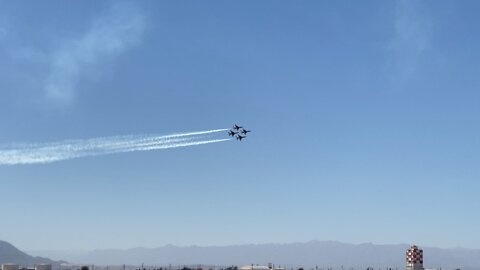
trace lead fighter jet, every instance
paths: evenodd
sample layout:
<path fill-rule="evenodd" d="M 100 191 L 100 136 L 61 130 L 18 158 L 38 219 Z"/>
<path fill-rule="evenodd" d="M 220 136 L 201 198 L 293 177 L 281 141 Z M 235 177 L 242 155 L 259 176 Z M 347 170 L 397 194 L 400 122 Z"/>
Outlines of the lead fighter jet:
<path fill-rule="evenodd" d="M 246 135 L 247 135 L 248 132 L 251 132 L 251 130 L 247 130 L 243 128 L 242 129 L 240 132 L 241 134 Z"/>

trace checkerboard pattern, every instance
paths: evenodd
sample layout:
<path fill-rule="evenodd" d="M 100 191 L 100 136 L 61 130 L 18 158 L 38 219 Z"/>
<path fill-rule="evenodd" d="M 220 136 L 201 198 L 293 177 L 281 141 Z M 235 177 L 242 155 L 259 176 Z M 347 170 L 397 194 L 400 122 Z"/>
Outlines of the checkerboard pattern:
<path fill-rule="evenodd" d="M 407 266 L 413 267 L 415 264 L 419 265 L 417 264 L 423 265 L 423 250 L 418 248 L 417 246 L 413 245 L 407 250 L 406 254 Z"/>

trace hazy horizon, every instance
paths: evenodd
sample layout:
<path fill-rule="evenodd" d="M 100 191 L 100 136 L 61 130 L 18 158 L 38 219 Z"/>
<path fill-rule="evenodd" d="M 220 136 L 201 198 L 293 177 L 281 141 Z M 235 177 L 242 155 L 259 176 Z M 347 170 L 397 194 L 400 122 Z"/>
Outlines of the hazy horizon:
<path fill-rule="evenodd" d="M 141 248 L 144 249 L 150 249 L 161 248 L 170 246 L 181 247 L 226 247 L 237 246 L 260 245 L 278 245 L 299 244 L 313 242 L 331 242 L 344 244 L 363 245 L 367 245 L 371 244 L 376 245 L 410 245 L 414 244 L 419 245 L 422 249 L 426 246 L 422 246 L 417 243 L 374 243 L 370 242 L 356 243 L 351 243 L 332 240 L 312 240 L 305 242 L 299 242 L 277 243 L 273 242 L 265 243 L 241 243 L 222 245 L 198 245 L 194 244 L 186 245 L 176 245 L 171 243 L 158 246 L 138 246 L 126 248 L 121 248 L 115 247 L 105 248 L 97 249 L 99 248 L 89 249 L 73 249 L 65 250 L 61 249 L 43 250 L 21 250 L 31 255 L 45 257 L 56 260 L 65 260 L 69 257 L 75 257 L 88 254 L 90 252 L 97 250 L 129 250 Z M 466 248 L 457 246 L 455 247 L 427 246 L 426 248 L 456 249 L 466 249 Z M 476 250 L 480 250 L 480 249 L 474 249 Z"/>
<path fill-rule="evenodd" d="M 164 265 L 235 265 L 266 264 L 271 261 L 277 265 L 286 265 L 295 269 L 301 266 L 305 267 L 316 266 L 323 268 L 329 267 L 334 269 L 345 268 L 358 268 L 363 269 L 367 267 L 381 268 L 390 267 L 403 269 L 405 262 L 405 252 L 411 245 L 405 244 L 376 245 L 371 243 L 357 244 L 343 243 L 335 241 L 312 241 L 303 243 L 218 246 L 203 247 L 199 246 L 190 246 L 186 247 L 168 246 L 153 248 L 113 249 L 97 250 L 73 254 L 65 252 L 44 252 L 35 254 L 65 260 L 70 263 L 77 264 L 87 263 L 98 265 L 138 265 L 142 263 L 159 266 Z M 435 247 L 420 246 L 424 252 L 425 268 L 448 269 L 480 269 L 480 250 L 458 249 L 443 249 Z"/>

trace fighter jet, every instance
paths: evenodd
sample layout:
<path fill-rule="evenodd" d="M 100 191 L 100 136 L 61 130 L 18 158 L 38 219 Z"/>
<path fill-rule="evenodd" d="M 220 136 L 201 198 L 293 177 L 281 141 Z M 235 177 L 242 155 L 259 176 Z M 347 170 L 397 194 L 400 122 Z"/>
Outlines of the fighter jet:
<path fill-rule="evenodd" d="M 251 132 L 251 130 L 247 130 L 243 128 L 242 129 L 240 132 L 241 134 L 246 135 L 247 135 L 248 132 Z"/>
<path fill-rule="evenodd" d="M 246 136 L 237 135 L 236 138 L 237 140 L 242 141 L 242 138 L 243 140 Z"/>
<path fill-rule="evenodd" d="M 233 129 L 238 131 L 238 130 L 242 128 L 242 127 L 237 125 L 236 123 L 233 127 Z"/>
<path fill-rule="evenodd" d="M 239 133 L 237 132 L 235 132 L 231 130 L 228 132 L 228 135 L 232 137 L 237 134 Z"/>

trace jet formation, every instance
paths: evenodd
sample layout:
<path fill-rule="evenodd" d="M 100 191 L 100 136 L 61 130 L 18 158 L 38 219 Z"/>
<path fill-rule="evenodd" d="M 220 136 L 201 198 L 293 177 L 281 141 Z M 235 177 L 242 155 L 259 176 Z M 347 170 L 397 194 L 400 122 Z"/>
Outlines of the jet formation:
<path fill-rule="evenodd" d="M 251 130 L 248 130 L 236 124 L 232 127 L 232 129 L 228 131 L 228 135 L 232 137 L 235 137 L 237 140 L 242 141 L 242 139 L 246 138 L 247 137 L 247 133 L 251 132 Z"/>

